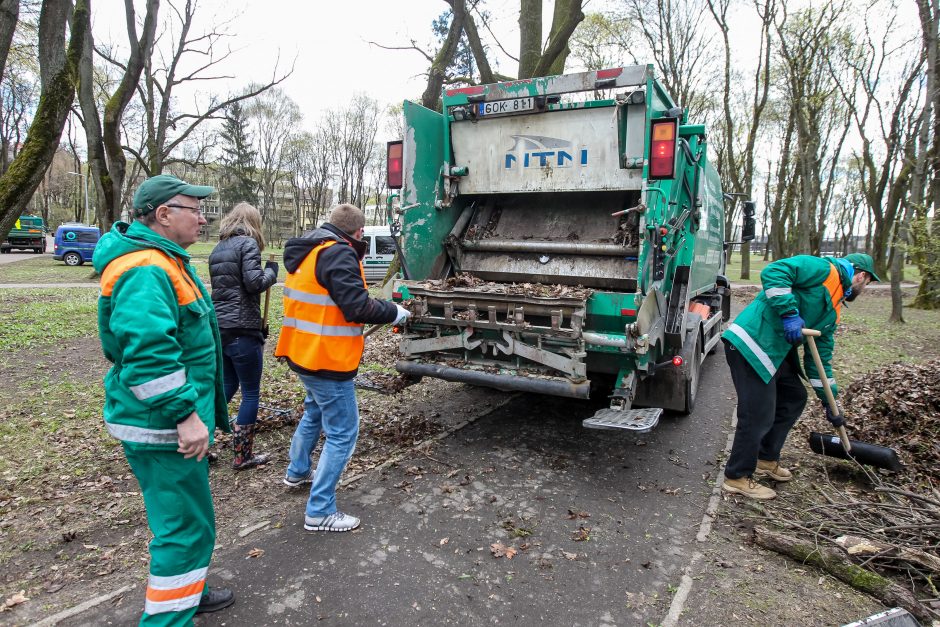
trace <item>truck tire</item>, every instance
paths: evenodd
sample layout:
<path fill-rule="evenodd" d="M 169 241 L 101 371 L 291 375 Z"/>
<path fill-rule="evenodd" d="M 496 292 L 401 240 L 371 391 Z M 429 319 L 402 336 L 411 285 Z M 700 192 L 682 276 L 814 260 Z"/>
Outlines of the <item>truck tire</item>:
<path fill-rule="evenodd" d="M 63 260 L 66 265 L 71 266 L 78 266 L 83 264 L 83 260 L 80 254 L 73 251 L 69 251 L 63 256 Z"/>
<path fill-rule="evenodd" d="M 700 382 L 701 368 L 703 360 L 701 341 L 701 334 L 697 328 L 689 333 L 690 337 L 680 353 L 684 361 L 684 366 L 686 374 L 684 382 L 684 398 L 682 414 L 687 415 L 692 413 L 694 409 Z"/>

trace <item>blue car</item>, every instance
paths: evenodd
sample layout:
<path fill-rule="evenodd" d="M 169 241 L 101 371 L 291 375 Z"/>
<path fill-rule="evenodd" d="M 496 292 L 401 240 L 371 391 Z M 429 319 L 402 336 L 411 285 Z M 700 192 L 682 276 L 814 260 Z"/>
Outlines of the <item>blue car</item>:
<path fill-rule="evenodd" d="M 86 261 L 91 261 L 95 247 L 100 237 L 100 231 L 98 227 L 74 223 L 65 223 L 57 228 L 55 236 L 53 259 L 63 261 L 66 265 L 73 266 L 81 265 Z"/>

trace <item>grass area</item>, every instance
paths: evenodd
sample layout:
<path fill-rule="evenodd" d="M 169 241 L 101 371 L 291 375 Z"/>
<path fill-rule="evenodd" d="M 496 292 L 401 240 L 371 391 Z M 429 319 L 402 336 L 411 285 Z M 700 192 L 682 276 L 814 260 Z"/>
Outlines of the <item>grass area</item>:
<path fill-rule="evenodd" d="M 7 354 L 14 351 L 26 351 L 59 343 L 66 340 L 87 336 L 95 336 L 97 331 L 97 291 L 83 288 L 63 289 L 48 289 L 0 290 L 0 316 L 5 321 L 0 327 L 0 350 Z"/>
<path fill-rule="evenodd" d="M 750 279 L 746 280 L 741 280 L 741 257 L 740 253 L 735 253 L 729 263 L 726 270 L 726 275 L 732 283 L 751 284 L 760 284 L 760 273 L 772 260 L 765 262 L 762 255 L 751 255 L 750 262 Z M 905 266 L 903 280 L 907 282 L 919 283 L 921 279 L 920 273 L 918 267 L 912 263 Z M 889 277 L 882 277 L 885 281 L 889 281 Z"/>
<path fill-rule="evenodd" d="M 18 283 L 22 284 L 37 283 L 97 283 L 91 263 L 87 261 L 84 265 L 71 267 L 66 265 L 61 261 L 55 261 L 48 254 L 36 257 L 8 263 L 0 265 L 0 283 Z"/>
<path fill-rule="evenodd" d="M 186 251 L 195 259 L 207 259 L 212 251 L 218 243 L 218 241 L 210 241 L 208 242 L 198 242 L 189 247 Z M 275 260 L 280 261 L 283 255 L 283 248 L 279 247 L 267 246 L 262 253 L 262 259 L 266 261 L 269 255 L 275 255 Z"/>
<path fill-rule="evenodd" d="M 858 376 L 895 362 L 920 362 L 940 355 L 940 311 L 926 311 L 905 307 L 903 314 L 906 322 L 902 324 L 889 323 L 888 319 L 891 309 L 891 299 L 888 291 L 869 291 L 844 307 L 840 328 L 836 336 L 834 363 L 837 379 L 847 383 Z M 906 290 L 905 304 L 913 299 L 914 290 Z"/>

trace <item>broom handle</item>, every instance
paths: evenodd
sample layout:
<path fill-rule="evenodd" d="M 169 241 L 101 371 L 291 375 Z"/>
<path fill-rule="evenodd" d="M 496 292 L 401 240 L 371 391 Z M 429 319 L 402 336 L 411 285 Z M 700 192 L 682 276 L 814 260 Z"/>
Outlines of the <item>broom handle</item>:
<path fill-rule="evenodd" d="M 841 414 L 837 403 L 832 393 L 827 376 L 817 349 L 814 338 L 821 336 L 821 332 L 817 330 L 809 329 L 804 328 L 802 332 L 805 337 L 822 384 L 826 399 L 832 412 L 837 415 Z M 851 445 L 846 431 L 844 425 L 838 427 L 839 436 L 846 453 L 851 453 Z"/>
<path fill-rule="evenodd" d="M 271 287 L 268 287 L 265 293 L 263 311 L 262 328 L 265 328 L 267 324 L 269 315 L 269 310 L 271 291 Z M 275 255 L 271 253 L 268 260 L 270 261 L 274 261 Z"/>

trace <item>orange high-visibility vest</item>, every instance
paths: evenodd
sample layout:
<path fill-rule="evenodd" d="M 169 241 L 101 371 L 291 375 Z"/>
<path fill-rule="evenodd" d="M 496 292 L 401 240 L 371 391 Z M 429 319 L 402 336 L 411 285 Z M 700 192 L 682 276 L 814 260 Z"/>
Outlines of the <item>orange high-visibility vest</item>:
<path fill-rule="evenodd" d="M 316 279 L 316 267 L 319 253 L 338 242 L 331 240 L 316 246 L 306 257 L 294 273 L 288 273 L 283 292 L 284 314 L 283 325 L 274 355 L 288 358 L 295 364 L 307 370 L 314 371 L 352 372 L 358 368 L 364 348 L 363 324 L 348 322 L 326 289 Z M 365 290 L 366 282 L 361 261 L 359 266 Z"/>
<path fill-rule="evenodd" d="M 823 283 L 824 286 L 829 292 L 832 304 L 836 312 L 837 318 L 836 322 L 840 322 L 844 292 L 837 266 L 831 265 L 829 274 Z"/>

